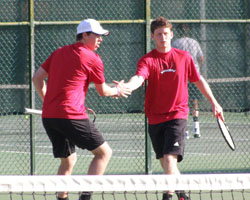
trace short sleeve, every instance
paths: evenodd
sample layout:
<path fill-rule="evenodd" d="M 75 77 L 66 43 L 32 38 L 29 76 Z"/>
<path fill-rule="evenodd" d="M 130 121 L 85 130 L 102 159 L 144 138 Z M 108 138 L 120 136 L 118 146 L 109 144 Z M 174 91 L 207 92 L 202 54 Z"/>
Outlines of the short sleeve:
<path fill-rule="evenodd" d="M 143 57 L 138 61 L 137 65 L 137 69 L 136 74 L 138 76 L 142 76 L 145 80 L 148 79 L 149 73 L 148 63 L 146 59 Z"/>
<path fill-rule="evenodd" d="M 104 67 L 103 63 L 101 59 L 97 54 L 96 57 L 93 61 L 92 64 L 93 62 L 93 64 L 90 71 L 89 76 L 90 74 L 90 82 L 94 82 L 96 84 L 103 84 L 101 83 L 105 82 L 104 71 Z"/>
<path fill-rule="evenodd" d="M 196 67 L 195 68 L 195 64 L 191 56 L 192 55 L 189 55 L 188 70 L 189 70 L 188 73 L 188 78 L 190 82 L 196 82 L 200 80 L 200 75 Z"/>
<path fill-rule="evenodd" d="M 50 65 L 51 61 L 54 54 L 54 51 L 46 60 L 41 66 L 48 74 L 50 67 Z"/>

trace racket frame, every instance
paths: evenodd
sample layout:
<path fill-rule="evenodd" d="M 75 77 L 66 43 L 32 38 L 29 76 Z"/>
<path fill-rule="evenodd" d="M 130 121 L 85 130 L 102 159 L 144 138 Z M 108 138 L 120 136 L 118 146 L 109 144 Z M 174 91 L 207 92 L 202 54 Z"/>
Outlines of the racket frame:
<path fill-rule="evenodd" d="M 42 114 L 42 110 L 27 108 L 25 108 L 25 114 L 30 114 L 41 115 Z M 91 108 L 86 107 L 86 111 L 92 114 L 93 114 L 93 124 L 95 122 L 96 118 L 96 112 L 95 114 L 94 110 L 90 109 Z"/>
<path fill-rule="evenodd" d="M 230 148 L 231 150 L 235 151 L 235 144 L 232 136 L 228 127 L 225 122 L 223 122 L 218 116 L 217 118 L 217 122 L 222 135 L 223 135 L 223 137 Z M 226 129 L 226 131 L 228 132 L 228 136 L 229 137 L 225 136 L 225 134 L 222 127 L 224 125 Z M 230 138 L 231 142 L 227 139 Z"/>

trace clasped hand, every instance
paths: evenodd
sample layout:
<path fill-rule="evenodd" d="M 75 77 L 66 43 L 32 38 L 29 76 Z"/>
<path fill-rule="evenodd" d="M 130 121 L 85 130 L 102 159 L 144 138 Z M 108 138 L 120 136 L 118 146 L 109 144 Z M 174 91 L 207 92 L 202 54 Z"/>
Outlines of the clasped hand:
<path fill-rule="evenodd" d="M 124 83 L 124 80 L 118 81 L 114 81 L 116 80 L 112 81 L 117 85 L 115 86 L 117 89 L 117 95 L 111 96 L 114 98 L 118 99 L 119 97 L 123 97 L 127 98 L 130 94 L 131 96 L 132 91 L 131 89 L 127 87 Z"/>

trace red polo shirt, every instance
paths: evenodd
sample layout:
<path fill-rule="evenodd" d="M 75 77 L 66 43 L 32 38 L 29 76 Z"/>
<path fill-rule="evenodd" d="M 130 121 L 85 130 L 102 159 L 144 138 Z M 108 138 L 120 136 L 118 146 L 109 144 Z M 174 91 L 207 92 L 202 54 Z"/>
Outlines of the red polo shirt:
<path fill-rule="evenodd" d="M 143 76 L 145 80 L 148 79 L 148 84 L 146 92 L 145 103 L 145 112 L 148 118 L 149 124 L 156 124 L 175 119 L 187 119 L 189 110 L 188 105 L 188 81 L 193 82 L 199 81 L 200 77 L 199 73 L 196 69 L 195 65 L 191 56 L 188 52 L 182 50 L 171 48 L 170 52 L 164 53 L 160 53 L 155 49 L 150 52 L 142 57 L 138 62 L 136 75 Z"/>
<path fill-rule="evenodd" d="M 104 74 L 103 63 L 99 56 L 94 52 L 88 49 L 81 43 L 77 41 L 77 43 L 70 45 L 62 47 L 53 52 L 47 60 L 42 64 L 42 68 L 48 73 L 47 90 L 44 101 L 43 106 L 43 111 L 42 118 L 54 118 L 77 119 L 84 119 L 88 117 L 85 110 L 85 99 L 90 81 L 97 84 L 101 84 L 105 81 Z"/>

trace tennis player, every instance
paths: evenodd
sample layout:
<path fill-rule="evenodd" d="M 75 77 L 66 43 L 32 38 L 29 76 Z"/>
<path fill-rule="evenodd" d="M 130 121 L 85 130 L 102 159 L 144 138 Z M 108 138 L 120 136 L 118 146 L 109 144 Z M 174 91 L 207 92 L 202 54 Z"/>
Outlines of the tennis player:
<path fill-rule="evenodd" d="M 202 65 L 204 61 L 204 56 L 199 43 L 195 39 L 188 37 L 189 29 L 189 27 L 185 24 L 179 24 L 178 27 L 181 33 L 182 37 L 177 39 L 172 42 L 172 47 L 187 51 L 190 53 L 192 57 L 196 67 L 197 71 L 200 72 L 200 68 Z M 192 106 L 193 126 L 193 136 L 196 138 L 200 138 L 200 133 L 199 118 L 199 109 L 198 102 L 201 96 L 200 92 L 194 84 L 190 84 L 188 85 L 189 89 L 189 95 L 192 99 Z M 187 139 L 189 139 L 188 129 L 185 134 Z"/>
<path fill-rule="evenodd" d="M 108 144 L 93 123 L 88 118 L 85 107 L 85 99 L 89 84 L 93 82 L 100 96 L 111 96 L 126 97 L 131 94 L 131 90 L 125 87 L 122 80 L 114 87 L 109 87 L 105 82 L 103 63 L 99 55 L 94 52 L 98 49 L 102 41 L 102 36 L 108 35 L 109 31 L 102 28 L 98 21 L 92 19 L 85 19 L 77 26 L 77 42 L 73 44 L 62 47 L 54 51 L 34 74 L 33 81 L 37 92 L 43 101 L 42 116 L 43 125 L 53 146 L 53 153 L 55 158 L 60 158 L 61 162 L 57 175 L 70 175 L 76 162 L 77 158 L 75 146 L 80 148 L 89 150 L 93 153 L 94 157 L 88 169 L 88 175 L 103 175 L 112 154 L 112 150 Z M 57 198 L 59 200 L 68 200 L 67 192 L 60 192 Z M 82 193 L 79 200 L 89 200 L 91 197 L 91 193 Z M 45 81 L 48 77 L 47 87 Z"/>
<path fill-rule="evenodd" d="M 189 111 L 188 104 L 188 80 L 194 83 L 210 102 L 215 116 L 220 115 L 224 121 L 222 108 L 217 102 L 208 84 L 196 69 L 194 62 L 190 54 L 185 51 L 171 47 L 171 41 L 173 37 L 172 25 L 168 20 L 163 17 L 160 17 L 151 22 L 151 36 L 155 44 L 156 48 L 139 59 L 137 66 L 137 70 L 136 75 L 132 77 L 126 85 L 134 90 L 141 86 L 146 79 L 148 81 L 145 100 L 145 112 L 147 116 L 149 125 L 149 132 L 154 150 L 156 154 L 156 158 L 160 160 L 161 165 L 165 174 L 174 175 L 179 175 L 180 173 L 177 163 L 183 161 L 185 137 L 184 135 L 187 125 L 187 120 Z M 191 200 L 183 191 L 169 191 L 163 194 L 163 200 L 167 200 L 172 199 L 174 192 L 177 194 L 179 200 Z"/>

